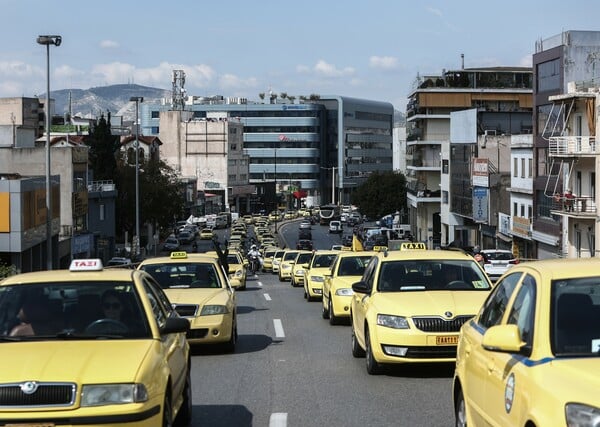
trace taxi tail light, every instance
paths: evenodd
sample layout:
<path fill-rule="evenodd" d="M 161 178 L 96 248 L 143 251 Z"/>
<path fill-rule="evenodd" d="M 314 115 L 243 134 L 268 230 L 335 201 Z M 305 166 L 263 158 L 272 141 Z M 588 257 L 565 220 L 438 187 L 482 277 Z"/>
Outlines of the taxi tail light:
<path fill-rule="evenodd" d="M 519 264 L 519 260 L 517 259 L 513 259 L 515 260 L 511 260 L 510 259 L 509 264 L 513 264 L 514 265 Z"/>

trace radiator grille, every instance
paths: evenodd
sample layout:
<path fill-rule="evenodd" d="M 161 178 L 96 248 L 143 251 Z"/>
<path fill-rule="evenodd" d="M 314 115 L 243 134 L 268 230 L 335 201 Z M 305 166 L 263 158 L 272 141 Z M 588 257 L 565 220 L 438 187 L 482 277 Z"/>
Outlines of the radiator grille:
<path fill-rule="evenodd" d="M 17 383 L 0 385 L 0 407 L 15 407 L 56 406 L 69 406 L 73 405 L 77 388 L 75 384 L 71 383 L 47 383 L 26 382 L 22 383 Z M 30 393 L 26 393 L 22 390 L 35 390 Z"/>
<path fill-rule="evenodd" d="M 426 332 L 442 333 L 451 332 L 458 332 L 463 324 L 469 320 L 474 316 L 468 315 L 470 316 L 459 316 L 453 319 L 445 319 L 441 317 L 413 317 L 412 319 L 416 327 L 420 330 Z"/>

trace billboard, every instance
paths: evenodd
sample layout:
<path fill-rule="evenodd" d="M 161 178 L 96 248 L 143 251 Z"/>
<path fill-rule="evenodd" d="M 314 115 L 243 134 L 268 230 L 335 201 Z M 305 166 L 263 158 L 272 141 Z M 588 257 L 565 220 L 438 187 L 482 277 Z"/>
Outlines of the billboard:
<path fill-rule="evenodd" d="M 472 204 L 473 210 L 472 217 L 474 222 L 483 223 L 488 223 L 489 188 L 482 187 L 478 187 L 474 186 L 472 194 L 473 194 L 472 198 L 473 200 Z"/>
<path fill-rule="evenodd" d="M 487 158 L 473 158 L 472 171 L 472 187 L 484 187 L 489 188 L 489 162 Z"/>
<path fill-rule="evenodd" d="M 455 144 L 459 143 L 466 144 L 472 144 L 477 143 L 477 109 L 470 109 L 453 112 L 450 113 L 450 143 Z"/>

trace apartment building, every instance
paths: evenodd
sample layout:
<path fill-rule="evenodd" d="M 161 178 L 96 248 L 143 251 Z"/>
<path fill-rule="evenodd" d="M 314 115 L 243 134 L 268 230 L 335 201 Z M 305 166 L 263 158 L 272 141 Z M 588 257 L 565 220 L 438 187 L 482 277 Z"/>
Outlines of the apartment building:
<path fill-rule="evenodd" d="M 494 67 L 447 70 L 438 75 L 419 76 L 409 98 L 407 109 L 407 193 L 412 234 L 420 241 L 428 242 L 431 247 L 443 246 L 453 243 L 468 246 L 497 247 L 502 239 L 498 234 L 498 212 L 508 210 L 509 198 L 504 189 L 508 187 L 510 172 L 510 142 L 505 140 L 508 136 L 531 133 L 532 89 L 532 70 L 525 67 Z M 478 157 L 486 169 L 485 173 L 490 179 L 484 188 L 476 189 L 473 183 L 473 161 Z M 455 125 L 456 137 L 451 141 L 451 113 L 466 110 L 473 110 Z M 476 202 L 479 209 L 473 209 Z"/>
<path fill-rule="evenodd" d="M 596 111 L 589 115 L 586 111 L 587 105 L 597 105 L 595 92 L 585 92 L 600 85 L 600 31 L 575 31 L 569 30 L 536 42 L 533 57 L 534 83 L 534 108 L 533 113 L 534 135 L 534 215 L 532 227 L 535 255 L 538 259 L 579 256 L 594 256 L 595 250 L 596 225 L 591 219 L 597 215 L 590 211 L 595 204 L 588 204 L 586 196 L 595 199 L 595 168 L 592 164 L 597 155 L 595 151 Z M 587 201 L 582 212 L 583 202 L 575 205 L 580 209 L 577 214 L 563 211 L 560 207 L 560 195 L 570 188 L 575 195 Z M 559 202 L 555 200 L 554 193 L 559 193 Z"/>

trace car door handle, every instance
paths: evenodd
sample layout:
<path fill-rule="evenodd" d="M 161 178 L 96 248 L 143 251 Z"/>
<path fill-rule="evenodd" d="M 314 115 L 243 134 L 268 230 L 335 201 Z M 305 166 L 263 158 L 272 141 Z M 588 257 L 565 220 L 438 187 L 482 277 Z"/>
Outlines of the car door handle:
<path fill-rule="evenodd" d="M 493 373 L 495 369 L 495 365 L 494 360 L 489 360 L 487 363 L 487 369 L 489 374 L 491 374 Z"/>
<path fill-rule="evenodd" d="M 471 345 L 470 343 L 466 343 L 464 346 L 464 353 L 466 357 L 470 356 L 471 350 Z"/>

